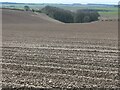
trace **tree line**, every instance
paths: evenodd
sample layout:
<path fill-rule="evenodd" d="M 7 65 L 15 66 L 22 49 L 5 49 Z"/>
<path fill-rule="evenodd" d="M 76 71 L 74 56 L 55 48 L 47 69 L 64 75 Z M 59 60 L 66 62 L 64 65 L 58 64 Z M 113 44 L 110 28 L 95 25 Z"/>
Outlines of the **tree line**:
<path fill-rule="evenodd" d="M 97 21 L 99 16 L 100 16 L 98 12 L 96 10 L 88 9 L 82 9 L 75 11 L 77 12 L 72 12 L 68 10 L 65 10 L 60 8 L 49 6 L 47 6 L 45 7 L 40 11 L 55 19 L 65 23 L 83 23 L 88 22 Z"/>
<path fill-rule="evenodd" d="M 75 12 L 72 12 L 68 10 L 66 10 L 59 8 L 51 6 L 45 6 L 47 7 L 42 8 L 44 9 L 38 10 L 31 9 L 31 11 L 36 12 L 34 11 L 41 13 L 41 12 L 44 13 L 50 17 L 65 23 L 84 23 L 88 22 L 97 21 L 99 16 L 100 16 L 97 10 L 89 9 L 80 9 Z M 24 6 L 25 11 L 30 11 L 30 10 L 29 6 Z"/>
<path fill-rule="evenodd" d="M 73 15 L 73 13 L 67 10 L 62 9 L 55 7 L 49 6 L 47 6 L 40 11 L 42 12 L 53 18 L 62 22 L 69 23 L 73 23 L 73 19 L 74 20 L 72 13 Z"/>
<path fill-rule="evenodd" d="M 75 15 L 75 20 L 73 20 L 77 23 L 83 23 L 88 22 L 97 21 L 99 16 L 100 16 L 98 12 L 93 10 L 88 9 L 84 9 L 82 10 L 77 10 L 76 14 Z"/>

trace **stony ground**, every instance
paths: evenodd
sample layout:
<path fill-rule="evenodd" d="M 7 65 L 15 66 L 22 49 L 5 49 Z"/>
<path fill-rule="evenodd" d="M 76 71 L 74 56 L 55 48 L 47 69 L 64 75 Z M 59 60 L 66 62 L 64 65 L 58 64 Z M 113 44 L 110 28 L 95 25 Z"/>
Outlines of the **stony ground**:
<path fill-rule="evenodd" d="M 35 24 L 29 24 L 19 23 L 14 24 L 3 23 L 3 42 L 2 53 L 3 57 L 2 61 L 2 65 L 3 81 L 2 80 L 3 87 L 24 87 L 22 86 L 31 87 L 37 87 L 42 88 L 40 87 L 48 88 L 57 87 L 61 88 L 72 87 L 78 88 L 85 87 L 90 88 L 88 87 L 113 88 L 117 88 L 119 83 L 118 68 L 118 35 L 117 23 L 116 21 L 108 22 L 96 22 L 88 24 L 57 24 L 59 23 L 53 24 L 48 23 L 46 24 L 41 23 Z"/>

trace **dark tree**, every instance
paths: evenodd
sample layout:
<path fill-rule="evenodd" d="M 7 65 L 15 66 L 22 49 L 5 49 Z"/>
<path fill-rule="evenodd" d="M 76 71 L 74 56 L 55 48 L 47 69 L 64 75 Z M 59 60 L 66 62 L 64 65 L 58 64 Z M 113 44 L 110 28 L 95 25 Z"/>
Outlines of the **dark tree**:
<path fill-rule="evenodd" d="M 24 6 L 24 10 L 26 11 L 30 11 L 30 7 L 28 6 Z"/>
<path fill-rule="evenodd" d="M 67 10 L 61 9 L 56 7 L 46 6 L 46 7 L 41 10 L 41 11 L 45 13 L 49 16 L 57 20 L 67 23 L 73 23 L 74 22 L 74 18 L 72 14 L 73 13 Z"/>
<path fill-rule="evenodd" d="M 85 9 L 81 10 L 77 10 L 77 12 L 75 13 L 68 10 L 65 10 L 60 8 L 49 6 L 47 6 L 45 7 L 40 11 L 51 17 L 62 22 L 67 23 L 83 23 L 88 22 L 97 21 L 99 16 L 100 16 L 98 12 L 96 11 L 98 10 Z"/>
<path fill-rule="evenodd" d="M 99 16 L 100 16 L 98 12 L 94 10 L 84 9 L 82 10 L 77 10 L 76 14 L 75 15 L 75 20 L 74 18 L 75 21 L 73 22 L 79 23 L 83 23 L 88 22 L 97 21 Z"/>
<path fill-rule="evenodd" d="M 35 12 L 34 8 L 33 10 L 32 8 L 32 12 Z"/>
<path fill-rule="evenodd" d="M 86 16 L 83 18 L 83 22 L 90 22 L 90 16 Z"/>

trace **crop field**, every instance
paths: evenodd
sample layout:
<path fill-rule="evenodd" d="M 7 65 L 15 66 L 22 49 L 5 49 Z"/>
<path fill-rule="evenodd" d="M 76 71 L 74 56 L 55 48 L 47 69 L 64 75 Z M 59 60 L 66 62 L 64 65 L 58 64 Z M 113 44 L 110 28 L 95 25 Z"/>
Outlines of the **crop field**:
<path fill-rule="evenodd" d="M 2 71 L 3 77 L 2 84 L 3 88 L 9 87 L 13 88 L 14 87 L 24 87 L 47 88 L 83 88 L 90 88 L 94 87 L 99 88 L 119 88 L 118 63 L 118 34 L 117 21 L 107 22 L 97 22 L 81 24 L 71 24 L 49 23 L 40 23 L 36 24 L 24 23 L 18 23 L 14 24 L 10 23 L 5 23 L 3 18 L 3 31 L 2 62 Z"/>

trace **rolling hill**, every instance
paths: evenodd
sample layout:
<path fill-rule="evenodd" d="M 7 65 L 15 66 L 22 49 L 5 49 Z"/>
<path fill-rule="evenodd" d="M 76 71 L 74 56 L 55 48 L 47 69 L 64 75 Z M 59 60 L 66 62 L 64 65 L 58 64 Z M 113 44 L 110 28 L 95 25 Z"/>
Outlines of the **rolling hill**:
<path fill-rule="evenodd" d="M 30 24 L 39 23 L 62 23 L 62 22 L 55 20 L 42 13 L 40 14 L 35 13 L 28 11 L 22 11 L 14 10 L 6 9 L 2 9 L 2 14 L 3 18 L 2 16 L 3 22 L 3 23 L 16 24 L 22 24 L 20 23 L 25 24 L 29 24 L 32 23 Z"/>

